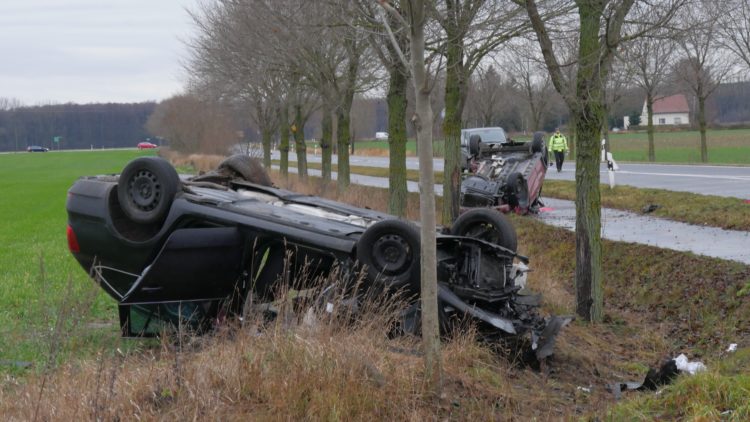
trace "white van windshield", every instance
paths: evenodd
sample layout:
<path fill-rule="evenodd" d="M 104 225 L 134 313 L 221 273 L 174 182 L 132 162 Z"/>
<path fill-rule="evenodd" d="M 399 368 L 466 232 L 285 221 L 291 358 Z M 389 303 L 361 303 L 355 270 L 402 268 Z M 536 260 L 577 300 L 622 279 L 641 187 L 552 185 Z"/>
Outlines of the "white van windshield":
<path fill-rule="evenodd" d="M 503 129 L 498 127 L 492 128 L 482 128 L 466 129 L 462 130 L 461 143 L 462 146 L 467 146 L 469 139 L 472 135 L 477 134 L 480 136 L 483 143 L 503 143 L 507 142 L 507 138 Z"/>

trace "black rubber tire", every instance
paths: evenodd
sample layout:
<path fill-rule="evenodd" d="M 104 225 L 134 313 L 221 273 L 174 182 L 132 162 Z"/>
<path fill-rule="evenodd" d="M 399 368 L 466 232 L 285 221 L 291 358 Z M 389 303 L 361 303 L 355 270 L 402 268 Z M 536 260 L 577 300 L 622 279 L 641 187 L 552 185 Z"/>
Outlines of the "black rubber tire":
<path fill-rule="evenodd" d="M 528 201 L 529 196 L 528 191 L 528 185 L 523 175 L 518 172 L 514 172 L 507 177 L 506 182 L 509 192 L 512 196 L 508 202 L 513 207 L 518 206 L 527 207 L 529 206 Z"/>
<path fill-rule="evenodd" d="M 479 154 L 481 147 L 481 143 L 482 143 L 480 135 L 476 134 L 470 136 L 469 141 L 469 152 L 470 156 L 475 156 Z"/>
<path fill-rule="evenodd" d="M 260 161 L 256 158 L 250 157 L 243 154 L 236 154 L 227 158 L 220 163 L 218 167 L 220 170 L 225 169 L 231 170 L 239 175 L 245 180 L 252 183 L 265 186 L 272 186 L 271 180 L 267 172 Z"/>
<path fill-rule="evenodd" d="M 517 252 L 517 235 L 515 229 L 507 218 L 497 210 L 484 208 L 474 208 L 462 214 L 456 219 L 451 228 L 451 234 L 458 236 L 465 236 L 487 241 L 504 247 L 514 252 Z"/>
<path fill-rule="evenodd" d="M 136 223 L 147 224 L 161 222 L 166 216 L 170 208 L 175 195 L 178 191 L 180 182 L 178 174 L 169 162 L 159 157 L 140 157 L 127 164 L 119 177 L 117 193 L 121 209 L 129 219 Z"/>
<path fill-rule="evenodd" d="M 420 233 L 414 225 L 402 220 L 390 219 L 378 222 L 366 229 L 358 241 L 356 256 L 360 264 L 366 266 L 367 275 L 371 285 L 381 285 L 391 290 L 406 289 L 412 293 L 418 293 L 420 286 Z"/>
<path fill-rule="evenodd" d="M 536 132 L 533 134 L 533 138 L 531 142 L 531 153 L 538 153 L 543 152 L 545 146 L 544 139 L 544 132 Z"/>

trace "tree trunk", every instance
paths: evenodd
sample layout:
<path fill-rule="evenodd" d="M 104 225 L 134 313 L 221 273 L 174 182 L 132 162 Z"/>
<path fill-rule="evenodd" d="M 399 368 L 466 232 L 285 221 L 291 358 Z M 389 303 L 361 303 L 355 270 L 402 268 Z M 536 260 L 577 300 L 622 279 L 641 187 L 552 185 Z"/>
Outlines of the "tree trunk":
<path fill-rule="evenodd" d="M 425 18 L 424 13 L 424 3 L 420 0 L 412 0 L 411 5 L 411 15 L 412 21 L 410 42 L 411 64 L 414 80 L 416 104 L 416 127 L 420 172 L 421 260 L 421 289 L 422 331 L 425 361 L 425 379 L 429 389 L 438 398 L 442 388 L 442 376 L 437 301 L 436 246 L 435 235 L 436 219 L 432 143 L 433 118 L 430 100 L 429 80 L 426 73 L 424 55 L 425 38 L 424 33 Z"/>
<path fill-rule="evenodd" d="M 351 138 L 351 112 L 354 96 L 356 92 L 360 61 L 360 55 L 363 49 L 352 39 L 348 38 L 344 40 L 348 56 L 347 69 L 345 83 L 345 89 L 343 93 L 342 103 L 338 111 L 337 134 L 339 147 L 338 158 L 338 184 L 339 190 L 346 190 L 350 184 L 350 170 L 349 149 L 351 146 L 351 153 L 354 153 L 354 144 Z"/>
<path fill-rule="evenodd" d="M 390 76 L 389 87 L 387 95 L 388 113 L 389 172 L 389 213 L 401 217 L 406 217 L 407 200 L 408 196 L 406 168 L 406 144 L 407 140 L 406 125 L 406 99 L 407 79 L 400 66 L 397 65 L 390 69 Z"/>
<path fill-rule="evenodd" d="M 599 161 L 599 136 L 603 121 L 604 108 L 603 83 L 606 77 L 606 69 L 602 69 L 599 62 L 600 49 L 599 44 L 599 23 L 603 7 L 601 2 L 578 2 L 581 27 L 579 42 L 579 66 L 576 85 L 578 103 L 575 108 L 577 144 L 576 175 L 576 311 L 579 316 L 589 321 L 600 322 L 602 318 L 603 306 L 601 259 L 601 220 Z"/>
<path fill-rule="evenodd" d="M 321 125 L 322 135 L 320 143 L 321 148 L 322 178 L 322 183 L 326 185 L 331 182 L 332 164 L 332 111 L 330 107 L 324 105 L 323 109 L 323 113 Z"/>
<path fill-rule="evenodd" d="M 706 100 L 704 95 L 700 95 L 698 98 L 698 119 L 700 135 L 700 141 L 701 163 L 708 163 L 707 139 L 706 134 L 707 126 L 705 112 L 705 102 Z"/>
<path fill-rule="evenodd" d="M 288 107 L 286 106 L 281 107 L 280 126 L 280 143 L 279 147 L 280 151 L 280 171 L 282 178 L 287 179 L 288 177 L 289 152 L 290 146 L 290 139 L 289 116 Z"/>
<path fill-rule="evenodd" d="M 460 161 L 461 156 L 460 148 L 461 117 L 463 108 L 462 91 L 463 51 L 462 47 L 463 39 L 455 34 L 448 33 L 447 40 L 445 102 L 445 116 L 443 124 L 444 140 L 444 169 L 442 223 L 448 225 L 455 220 L 459 212 L 461 173 Z"/>
<path fill-rule="evenodd" d="M 650 91 L 647 94 L 647 101 L 646 105 L 647 111 L 647 123 L 648 145 L 648 160 L 651 162 L 655 162 L 655 148 L 654 135 L 653 112 L 653 105 L 655 100 L 653 95 Z"/>
<path fill-rule="evenodd" d="M 298 176 L 300 180 L 307 180 L 307 169 L 306 148 L 304 130 L 305 121 L 303 121 L 302 108 L 302 104 L 295 104 L 294 107 L 295 112 L 294 127 L 293 133 L 295 142 L 298 166 Z"/>
<path fill-rule="evenodd" d="M 577 117 L 573 111 L 571 110 L 568 123 L 567 122 L 569 133 L 568 139 L 569 145 L 569 157 L 577 157 L 577 149 L 576 147 L 578 138 L 577 133 Z M 552 161 L 554 161 L 554 157 L 552 157 Z"/>
<path fill-rule="evenodd" d="M 266 169 L 271 169 L 271 152 L 272 136 L 273 134 L 271 129 L 267 127 L 262 129 L 262 136 L 263 158 L 263 164 Z"/>
<path fill-rule="evenodd" d="M 602 123 L 600 137 L 604 141 L 602 146 L 600 143 L 599 149 L 603 148 L 607 153 L 611 152 L 611 148 L 609 136 L 609 108 L 605 105 L 603 113 Z"/>
<path fill-rule="evenodd" d="M 338 161 L 337 178 L 339 190 L 344 190 L 348 188 L 350 184 L 349 145 L 351 141 L 350 126 L 350 109 L 343 106 L 337 109 L 337 132 L 338 154 Z"/>

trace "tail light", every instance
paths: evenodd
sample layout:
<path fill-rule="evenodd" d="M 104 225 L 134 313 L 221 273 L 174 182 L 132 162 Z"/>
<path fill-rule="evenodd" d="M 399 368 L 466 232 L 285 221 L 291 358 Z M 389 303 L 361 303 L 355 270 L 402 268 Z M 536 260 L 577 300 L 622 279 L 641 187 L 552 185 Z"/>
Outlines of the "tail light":
<path fill-rule="evenodd" d="M 77 238 L 71 226 L 69 224 L 67 227 L 67 238 L 69 250 L 73 253 L 77 253 L 80 252 L 80 246 L 79 246 Z"/>

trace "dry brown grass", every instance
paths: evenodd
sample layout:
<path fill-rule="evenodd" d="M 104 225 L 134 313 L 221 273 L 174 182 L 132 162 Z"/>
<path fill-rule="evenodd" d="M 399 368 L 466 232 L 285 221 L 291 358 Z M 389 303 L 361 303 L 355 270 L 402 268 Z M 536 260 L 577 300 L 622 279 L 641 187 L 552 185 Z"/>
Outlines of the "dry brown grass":
<path fill-rule="evenodd" d="M 38 420 L 162 420 L 431 420 L 438 419 L 477 420 L 545 420 L 577 417 L 591 412 L 600 413 L 614 401 L 601 387 L 601 380 L 629 373 L 628 369 L 611 363 L 626 358 L 644 358 L 632 352 L 629 341 L 652 341 L 639 332 L 625 340 L 604 326 L 572 326 L 561 337 L 552 372 L 548 375 L 516 365 L 477 342 L 469 332 L 443 345 L 444 395 L 436 399 L 424 389 L 418 339 L 409 337 L 387 338 L 384 328 L 392 323 L 393 312 L 367 312 L 356 324 L 343 324 L 320 313 L 314 325 L 302 318 L 266 325 L 255 322 L 233 330 L 223 330 L 210 338 L 190 338 L 184 341 L 164 342 L 159 349 L 133 354 L 101 354 L 95 359 L 68 363 L 52 373 L 6 382 L 0 393 L 0 412 L 6 420 L 32 420 L 38 408 Z M 41 383 L 45 381 L 47 394 L 37 396 Z M 582 393 L 578 387 L 593 387 L 592 393 Z"/>
<path fill-rule="evenodd" d="M 344 192 L 339 191 L 335 181 L 326 186 L 321 184 L 319 178 L 314 178 L 310 177 L 308 182 L 301 181 L 295 174 L 290 174 L 286 180 L 276 171 L 272 171 L 271 176 L 275 184 L 289 190 L 305 194 L 320 196 L 364 208 L 387 212 L 389 198 L 387 189 L 376 189 L 359 185 L 352 185 Z M 411 193 L 408 195 L 407 214 L 407 218 L 413 220 L 419 220 L 419 199 L 417 194 Z M 437 208 L 440 208 L 440 202 L 437 202 Z"/>
<path fill-rule="evenodd" d="M 226 156 L 201 154 L 191 154 L 187 155 L 164 148 L 160 148 L 159 155 L 168 160 L 176 167 L 181 168 L 190 168 L 197 172 L 206 172 L 217 168 L 220 162 L 226 158 Z"/>
<path fill-rule="evenodd" d="M 506 376 L 514 371 L 511 366 L 475 342 L 470 334 L 448 344 L 444 351 L 446 396 L 436 400 L 424 388 L 418 339 L 410 337 L 388 338 L 386 329 L 396 320 L 397 303 L 376 300 L 369 303 L 356 321 L 319 312 L 313 323 L 309 317 L 281 318 L 269 326 L 260 317 L 242 328 L 221 330 L 212 338 L 165 339 L 161 348 L 138 354 L 101 354 L 95 359 L 69 363 L 53 372 L 6 383 L 0 394 L 0 412 L 6 420 L 119 420 L 123 419 L 218 420 L 419 420 L 436 418 L 457 418 L 506 419 L 519 404 L 513 397 L 513 387 Z M 37 395 L 43 384 L 48 394 Z"/>
<path fill-rule="evenodd" d="M 386 148 L 356 148 L 354 155 L 363 156 L 376 156 L 385 157 L 389 156 L 389 150 Z M 413 152 L 407 150 L 406 155 L 409 156 L 416 156 Z"/>

